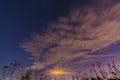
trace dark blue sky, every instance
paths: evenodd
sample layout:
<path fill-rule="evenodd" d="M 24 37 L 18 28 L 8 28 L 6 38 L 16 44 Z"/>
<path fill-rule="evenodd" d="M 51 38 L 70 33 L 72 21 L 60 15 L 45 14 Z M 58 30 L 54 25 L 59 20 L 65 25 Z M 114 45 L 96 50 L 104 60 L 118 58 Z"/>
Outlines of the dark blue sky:
<path fill-rule="evenodd" d="M 25 55 L 26 56 L 23 51 L 19 46 L 23 40 L 27 37 L 33 32 L 39 32 L 45 27 L 44 25 L 46 22 L 43 16 L 41 15 L 45 14 L 44 9 L 49 7 L 45 6 L 50 4 L 48 4 L 48 2 L 43 1 L 27 0 L 29 1 L 25 0 L 26 1 L 22 0 L 18 1 L 14 0 L 11 1 L 7 0 L 3 0 L 5 1 L 0 1 L 0 37 L 1 35 L 0 44 L 1 44 L 0 47 L 0 63 L 9 63 L 13 60 L 15 59 L 19 59 L 21 61 L 23 59 L 25 59 Z"/>
<path fill-rule="evenodd" d="M 1 0 L 0 3 L 0 37 L 1 35 L 0 42 L 0 62 L 2 66 L 3 64 L 1 63 L 7 64 L 16 59 L 20 60 L 18 61 L 26 60 L 27 53 L 26 55 L 24 51 L 24 50 L 19 47 L 19 46 L 22 42 L 23 41 L 31 35 L 29 34 L 36 33 L 34 32 L 41 33 L 45 28 L 46 30 L 46 26 L 48 22 L 48 21 L 52 21 L 56 20 L 58 16 L 63 15 L 67 12 L 68 8 L 73 1 L 72 0 L 68 2 L 69 1 L 59 0 L 24 0 Z"/>

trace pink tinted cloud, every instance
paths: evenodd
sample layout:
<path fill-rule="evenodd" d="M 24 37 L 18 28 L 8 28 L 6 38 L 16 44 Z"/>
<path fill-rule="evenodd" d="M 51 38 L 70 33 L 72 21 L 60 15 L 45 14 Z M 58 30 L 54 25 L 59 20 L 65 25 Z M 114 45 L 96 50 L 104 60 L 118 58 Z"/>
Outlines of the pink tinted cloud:
<path fill-rule="evenodd" d="M 35 61 L 32 66 L 32 68 L 39 68 L 37 67 L 43 68 L 47 65 L 57 64 L 53 67 L 63 67 L 62 65 L 67 62 L 79 57 L 80 59 L 81 57 L 84 58 L 89 57 L 88 60 L 84 61 L 80 60 L 80 62 L 89 62 L 89 58 L 91 60 L 90 58 L 99 57 L 112 56 L 110 55 L 93 55 L 89 54 L 94 52 L 107 47 L 116 42 L 120 40 L 120 33 L 119 35 L 120 27 L 120 7 L 120 3 L 119 3 L 108 9 L 99 11 L 99 15 L 94 9 L 86 9 L 87 13 L 85 14 L 82 13 L 80 9 L 75 9 L 70 11 L 68 15 L 70 16 L 68 17 L 60 17 L 58 20 L 58 22 L 52 23 L 51 23 L 47 26 L 51 26 L 46 31 L 46 33 L 42 34 L 36 34 L 32 36 L 30 40 L 27 41 L 22 44 L 22 48 L 23 48 L 33 56 Z M 44 64 L 40 61 L 39 60 L 42 56 L 44 60 Z M 68 68 L 70 68 L 70 66 L 65 67 Z M 117 56 L 117 55 L 112 54 L 112 55 Z M 73 64 L 74 66 L 74 63 L 70 63 Z M 46 50 L 45 52 L 43 51 Z"/>

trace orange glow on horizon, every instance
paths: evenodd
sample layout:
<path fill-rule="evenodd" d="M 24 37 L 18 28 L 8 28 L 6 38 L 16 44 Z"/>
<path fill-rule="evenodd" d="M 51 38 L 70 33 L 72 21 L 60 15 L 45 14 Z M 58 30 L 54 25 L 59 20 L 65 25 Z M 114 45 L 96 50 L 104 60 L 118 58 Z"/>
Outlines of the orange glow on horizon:
<path fill-rule="evenodd" d="M 70 74 L 70 72 L 66 72 L 61 70 L 50 70 L 50 74 L 55 75 L 59 75 Z"/>

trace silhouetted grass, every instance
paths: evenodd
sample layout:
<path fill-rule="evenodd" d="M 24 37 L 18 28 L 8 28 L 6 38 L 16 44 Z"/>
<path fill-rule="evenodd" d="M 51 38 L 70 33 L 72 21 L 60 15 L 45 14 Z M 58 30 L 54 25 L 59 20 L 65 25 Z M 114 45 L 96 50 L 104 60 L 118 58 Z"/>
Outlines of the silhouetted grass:
<path fill-rule="evenodd" d="M 120 80 L 120 71 L 117 67 L 114 61 L 111 62 L 113 63 L 108 63 L 105 65 L 101 64 L 103 63 L 97 62 L 96 64 L 92 64 L 89 70 L 90 71 L 84 72 L 86 71 L 78 72 L 80 71 L 76 71 L 76 74 L 72 75 L 71 76 L 71 80 Z M 20 74 L 18 75 L 16 73 L 16 77 L 17 76 L 20 76 L 18 77 L 13 78 L 13 76 L 15 73 L 15 69 L 16 71 L 17 69 L 21 64 L 21 63 L 15 61 L 15 62 L 11 64 L 8 66 L 3 66 L 2 79 L 0 79 L 1 80 L 6 80 L 6 74 L 8 74 L 10 78 L 8 79 L 11 80 L 68 80 L 64 78 L 66 77 L 65 76 L 61 76 L 53 79 L 52 77 L 51 79 L 51 76 L 47 74 L 44 70 L 30 70 L 32 69 L 26 70 L 26 71 L 22 73 L 22 70 L 21 72 L 21 76 Z"/>

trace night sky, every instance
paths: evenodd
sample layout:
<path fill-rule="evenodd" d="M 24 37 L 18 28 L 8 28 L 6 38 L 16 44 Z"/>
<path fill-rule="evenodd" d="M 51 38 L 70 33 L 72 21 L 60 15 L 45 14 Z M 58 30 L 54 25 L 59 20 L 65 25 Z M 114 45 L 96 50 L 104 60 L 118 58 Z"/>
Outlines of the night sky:
<path fill-rule="evenodd" d="M 1 50 L 0 58 L 1 63 L 8 63 L 9 59 L 11 61 L 15 59 L 22 60 L 24 60 L 26 58 L 27 54 L 19 47 L 22 42 L 23 41 L 27 38 L 33 33 L 43 33 L 41 32 L 45 30 L 43 29 L 46 29 L 48 21 L 51 21 L 56 20 L 59 15 L 62 15 L 62 12 L 67 11 L 63 9 L 65 8 L 63 7 L 67 7 L 66 2 L 68 1 L 60 1 L 56 2 L 55 0 L 30 0 L 26 1 L 22 0 L 18 1 L 14 0 L 11 1 L 7 0 L 3 0 L 5 1 L 0 1 L 0 33 L 1 37 L 0 42 L 1 45 L 0 46 L 1 47 L 0 52 Z"/>
<path fill-rule="evenodd" d="M 104 63 L 107 62 L 114 60 L 119 63 L 120 49 L 120 32 L 119 34 L 120 28 L 120 4 L 119 0 L 108 0 L 110 1 L 104 0 L 1 0 L 0 3 L 0 37 L 1 35 L 0 42 L 0 68 L 4 65 L 6 65 L 15 60 L 22 62 L 26 65 L 31 64 L 25 68 L 40 69 L 50 69 L 57 68 L 67 70 L 73 70 L 77 68 L 86 68 L 97 61 L 100 61 Z"/>

